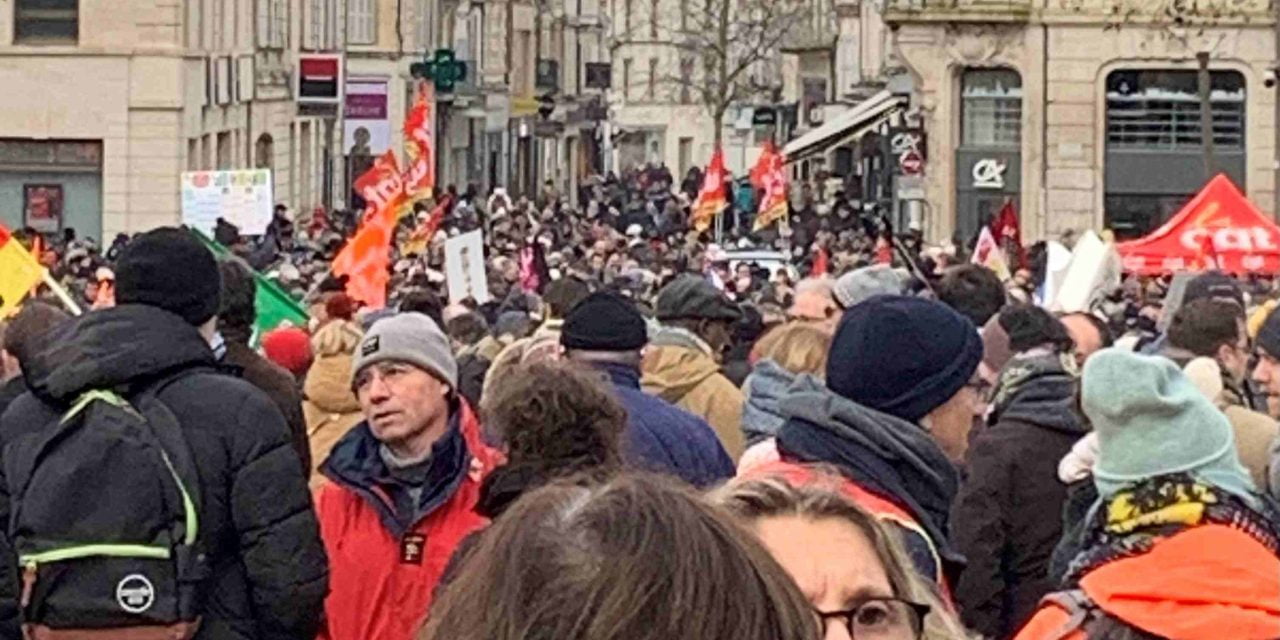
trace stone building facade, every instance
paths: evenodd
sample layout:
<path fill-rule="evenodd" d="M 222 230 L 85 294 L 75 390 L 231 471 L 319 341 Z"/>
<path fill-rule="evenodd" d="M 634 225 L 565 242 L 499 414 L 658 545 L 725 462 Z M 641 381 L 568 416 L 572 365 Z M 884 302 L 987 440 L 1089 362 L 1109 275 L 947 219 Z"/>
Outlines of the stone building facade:
<path fill-rule="evenodd" d="M 304 49 L 340 50 L 341 0 L 235 0 L 118 2 L 113 0 L 58 0 L 37 3 L 14 0 L 0 14 L 0 155 L 0 223 L 24 226 L 24 198 L 30 184 L 55 188 L 63 200 L 61 225 L 98 240 L 180 221 L 180 175 L 182 171 L 268 167 L 274 170 L 274 199 L 300 209 L 320 204 L 332 185 L 325 157 L 334 142 L 321 118 L 299 116 L 294 98 L 297 55 Z"/>
<path fill-rule="evenodd" d="M 1111 228 L 1121 237 L 1139 235 L 1156 227 L 1206 181 L 1196 80 L 1197 54 L 1208 53 L 1214 153 L 1212 171 L 1228 173 L 1264 212 L 1276 210 L 1276 99 L 1273 76 L 1278 53 L 1273 18 L 1266 2 L 1140 2 L 1132 0 L 958 0 L 940 5 L 913 0 L 888 0 L 883 16 L 893 33 L 894 53 L 910 74 L 914 85 L 907 115 L 927 130 L 927 162 L 925 166 L 925 231 L 930 238 L 968 241 L 983 220 L 1011 202 L 1021 216 L 1024 240 L 1057 237 L 1066 231 Z"/>

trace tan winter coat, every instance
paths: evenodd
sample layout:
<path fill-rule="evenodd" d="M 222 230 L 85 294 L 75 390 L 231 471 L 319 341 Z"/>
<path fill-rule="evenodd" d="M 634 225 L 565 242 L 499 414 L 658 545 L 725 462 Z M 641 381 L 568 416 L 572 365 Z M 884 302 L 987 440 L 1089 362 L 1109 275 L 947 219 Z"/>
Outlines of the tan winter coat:
<path fill-rule="evenodd" d="M 720 372 L 719 365 L 701 349 L 672 345 L 652 345 L 646 349 L 642 367 L 642 385 L 644 390 L 706 420 L 713 428 L 731 458 L 736 462 L 744 453 L 745 443 L 741 427 L 744 398 L 742 391 Z"/>
<path fill-rule="evenodd" d="M 352 361 L 351 354 L 344 353 L 320 357 L 315 360 L 304 384 L 304 398 L 303 407 L 311 453 L 312 469 L 310 484 L 313 489 L 321 484 L 323 479 L 317 472 L 336 442 L 354 426 L 363 420 L 363 414 L 359 404 L 351 389 L 350 381 Z"/>

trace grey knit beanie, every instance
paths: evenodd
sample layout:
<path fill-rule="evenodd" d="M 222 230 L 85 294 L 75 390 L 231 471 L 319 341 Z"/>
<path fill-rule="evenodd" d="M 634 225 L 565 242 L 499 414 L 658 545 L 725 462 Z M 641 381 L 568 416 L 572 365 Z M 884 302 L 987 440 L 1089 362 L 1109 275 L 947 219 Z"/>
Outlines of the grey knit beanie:
<path fill-rule="evenodd" d="M 890 265 L 874 265 L 857 269 L 841 276 L 834 285 L 834 295 L 838 303 L 846 309 L 874 296 L 883 294 L 898 295 L 903 293 L 903 279 Z"/>
<path fill-rule="evenodd" d="M 453 389 L 457 389 L 457 364 L 451 350 L 449 340 L 432 319 L 422 313 L 408 312 L 377 320 L 365 335 L 354 354 L 354 361 L 351 369 L 353 384 L 356 377 L 364 368 L 377 363 L 389 361 L 405 362 L 420 368 L 437 377 Z"/>

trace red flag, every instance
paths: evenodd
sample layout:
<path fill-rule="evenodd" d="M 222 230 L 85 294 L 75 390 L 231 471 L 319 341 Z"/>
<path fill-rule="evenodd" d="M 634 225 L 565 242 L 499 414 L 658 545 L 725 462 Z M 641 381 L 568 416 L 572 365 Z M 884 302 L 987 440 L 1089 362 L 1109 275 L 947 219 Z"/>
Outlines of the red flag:
<path fill-rule="evenodd" d="M 829 272 L 829 255 L 826 247 L 819 247 L 812 266 L 810 275 L 815 277 L 825 275 Z"/>
<path fill-rule="evenodd" d="M 436 205 L 425 220 L 418 225 L 401 247 L 401 253 L 405 255 L 412 255 L 421 253 L 426 250 L 429 246 L 443 220 L 452 200 L 450 196 L 446 195 Z"/>
<path fill-rule="evenodd" d="M 423 83 L 413 106 L 406 115 L 404 127 L 404 136 L 405 150 L 408 164 L 404 178 L 405 189 L 410 204 L 430 197 L 435 184 L 430 97 L 430 84 Z"/>
<path fill-rule="evenodd" d="M 403 207 L 406 197 L 402 179 L 394 153 L 389 151 L 375 161 L 374 166 L 357 180 L 354 186 L 368 204 L 359 229 L 334 260 L 332 270 L 335 275 L 348 276 L 347 294 L 375 309 L 384 307 L 386 302 L 386 285 L 389 279 L 389 248 L 393 238 L 399 210 Z"/>
<path fill-rule="evenodd" d="M 1022 243 L 1019 218 L 1011 198 L 1005 203 L 991 224 L 991 231 L 997 242 L 1003 247 L 1013 244 L 1017 253 L 1019 266 L 1026 267 L 1028 263 L 1026 250 Z"/>
<path fill-rule="evenodd" d="M 711 222 L 727 205 L 727 198 L 725 193 L 724 184 L 727 172 L 724 165 L 723 150 L 717 149 L 713 154 L 705 175 L 701 190 L 691 209 L 690 223 L 697 231 L 704 231 L 710 227 Z"/>
<path fill-rule="evenodd" d="M 788 204 L 786 196 L 786 178 L 784 166 L 784 156 L 776 150 L 771 142 L 766 142 L 760 158 L 750 174 L 752 184 L 763 191 L 753 228 L 758 231 L 787 216 L 788 212 Z"/>

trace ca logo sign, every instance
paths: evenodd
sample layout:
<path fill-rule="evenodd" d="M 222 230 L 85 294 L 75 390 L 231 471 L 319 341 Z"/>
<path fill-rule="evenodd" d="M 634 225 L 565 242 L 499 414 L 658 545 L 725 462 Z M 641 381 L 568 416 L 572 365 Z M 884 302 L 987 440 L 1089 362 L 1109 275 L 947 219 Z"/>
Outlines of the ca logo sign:
<path fill-rule="evenodd" d="M 130 574 L 119 582 L 116 589 L 116 600 L 120 607 L 127 613 L 140 614 L 151 608 L 155 599 L 155 590 L 150 580 L 141 574 Z"/>
<path fill-rule="evenodd" d="M 974 164 L 972 169 L 973 187 L 978 188 L 1003 189 L 1005 185 L 1004 174 L 1007 169 L 1007 164 L 996 159 L 987 158 L 980 160 Z"/>

